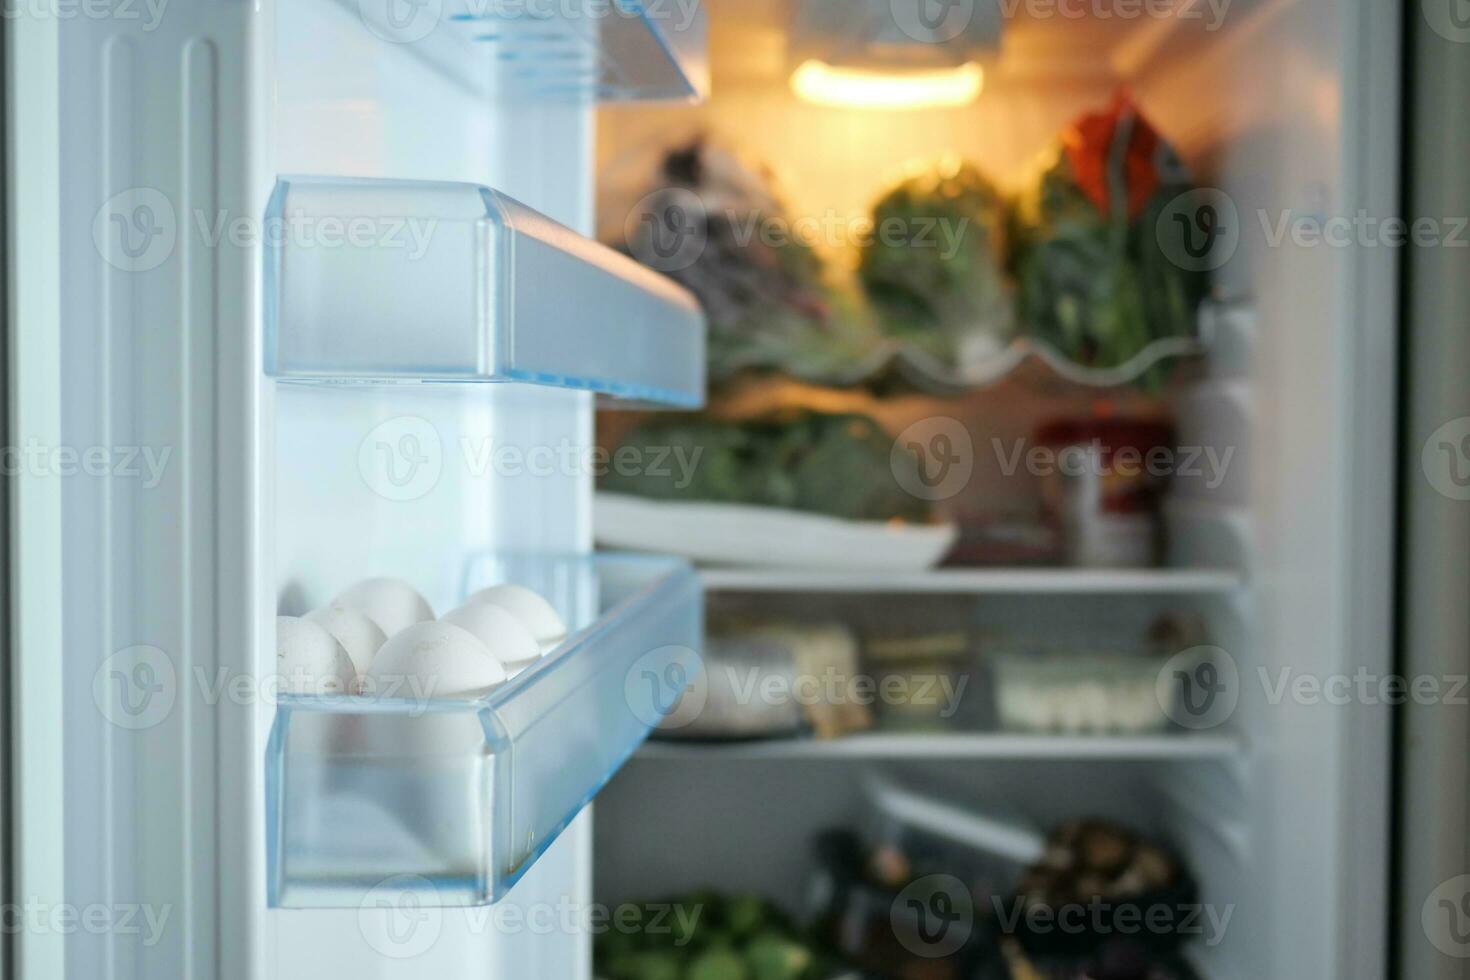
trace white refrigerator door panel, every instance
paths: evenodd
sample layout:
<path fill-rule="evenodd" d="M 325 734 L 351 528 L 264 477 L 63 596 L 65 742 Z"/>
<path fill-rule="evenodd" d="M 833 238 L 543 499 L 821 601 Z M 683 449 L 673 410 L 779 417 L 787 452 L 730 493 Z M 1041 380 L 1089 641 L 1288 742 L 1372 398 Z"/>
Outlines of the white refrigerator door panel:
<path fill-rule="evenodd" d="M 64 753 L 60 737 L 64 683 L 61 658 L 55 653 L 63 646 L 62 480 L 43 471 L 18 474 L 7 481 L 5 505 L 9 592 L 5 626 L 8 638 L 5 721 L 9 738 L 5 795 L 7 840 L 16 843 L 1 872 L 18 892 L 50 904 L 64 901 Z M 51 17 L 8 21 L 4 32 L 5 230 L 6 371 L 9 396 L 4 414 L 11 445 L 30 437 L 45 445 L 61 444 L 60 357 L 59 139 L 60 73 L 58 22 Z M 65 937 L 56 933 L 4 937 L 3 953 L 21 976 L 62 976 L 64 971 Z"/>
<path fill-rule="evenodd" d="M 278 583 L 268 486 L 272 399 L 260 376 L 260 220 L 274 176 L 281 170 L 469 180 L 495 185 L 575 228 L 590 229 L 589 111 L 500 112 L 373 37 L 335 4 L 197 0 L 130 8 L 129 16 L 37 16 L 7 30 L 11 67 L 45 72 L 43 80 L 10 75 L 6 89 L 55 114 L 48 120 L 21 112 L 26 166 L 7 187 L 29 193 L 16 238 L 38 254 L 10 270 L 26 272 L 37 341 L 58 323 L 59 348 L 22 347 L 34 369 L 18 397 L 38 439 L 108 473 L 25 487 L 19 578 L 42 588 L 59 552 L 61 580 L 25 606 L 26 657 L 60 662 L 59 675 L 22 671 L 37 699 L 28 707 L 26 735 L 60 787 L 30 777 L 23 787 L 44 813 L 27 815 L 22 884 L 62 905 L 128 917 L 126 927 L 74 930 L 59 941 L 28 937 L 22 962 L 46 979 L 267 978 L 314 955 L 340 966 L 321 929 L 276 927 L 264 896 L 263 761 L 272 708 L 257 695 L 227 693 L 221 679 L 268 677 Z M 586 976 L 591 967 L 585 936 L 506 935 L 446 925 L 438 945 L 442 976 Z M 572 480 L 499 502 L 477 530 L 486 545 L 569 551 L 590 547 L 590 484 Z M 515 900 L 531 906 L 587 903 L 590 814 L 521 883 Z M 590 439 L 591 397 L 569 396 L 579 407 L 546 423 L 583 441 Z M 30 162 L 49 158 L 61 164 L 47 181 Z M 401 966 L 384 976 L 422 976 L 424 967 Z M 553 438 L 506 421 L 519 438 Z M 18 58 L 13 43 L 35 42 Z"/>
<path fill-rule="evenodd" d="M 591 228 L 590 110 L 572 105 L 521 108 L 490 102 L 374 34 L 343 3 L 317 2 L 276 6 L 272 174 L 318 174 L 473 182 L 492 185 L 584 234 Z M 590 807 L 502 902 L 492 908 L 425 910 L 421 919 L 411 909 L 269 912 L 274 977 L 319 980 L 367 977 L 400 980 L 425 976 L 493 978 L 591 976 L 589 933 L 565 927 L 569 910 L 585 909 L 590 901 Z M 430 539 L 462 548 L 572 552 L 590 549 L 590 482 L 579 479 L 503 480 L 478 488 L 484 499 L 477 510 L 475 480 L 465 484 L 466 498 L 448 510 L 427 505 L 414 523 Z M 466 414 L 460 423 L 491 445 L 591 445 L 591 396 L 495 387 L 487 413 L 476 421 Z M 350 557 L 324 558 L 289 513 L 321 512 L 276 499 L 267 520 L 278 522 L 274 560 L 277 588 L 299 573 L 307 587 L 353 574 Z M 417 573 L 411 560 L 398 574 L 435 583 L 447 563 L 424 553 Z M 282 393 L 268 401 L 278 409 L 282 399 L 310 397 L 308 393 Z M 269 728 L 269 713 L 256 716 L 261 739 Z"/>
<path fill-rule="evenodd" d="M 253 672 L 252 596 L 257 283 L 251 249 L 208 237 L 217 220 L 256 214 L 252 186 L 251 11 L 245 4 L 196 2 L 128 17 L 63 17 L 59 24 L 59 212 L 61 283 L 61 444 L 87 466 L 63 481 L 62 699 L 64 806 L 55 817 L 66 838 L 66 907 L 130 916 L 126 927 L 77 929 L 65 938 L 65 977 L 198 977 L 253 968 L 250 928 L 221 928 L 221 922 L 248 923 L 258 895 L 258 804 L 251 792 L 255 759 L 248 709 L 213 686 L 221 671 Z"/>

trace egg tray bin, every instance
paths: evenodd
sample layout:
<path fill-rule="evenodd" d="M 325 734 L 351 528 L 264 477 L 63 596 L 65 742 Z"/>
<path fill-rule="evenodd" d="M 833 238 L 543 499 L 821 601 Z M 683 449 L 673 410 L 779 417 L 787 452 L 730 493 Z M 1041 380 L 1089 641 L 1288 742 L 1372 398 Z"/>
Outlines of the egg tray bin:
<path fill-rule="evenodd" d="M 373 697 L 281 695 L 267 752 L 268 898 L 275 908 L 356 908 L 369 901 L 414 902 L 421 907 L 481 906 L 500 901 L 631 755 L 702 669 L 696 651 L 703 635 L 698 581 L 686 563 L 661 558 L 599 555 L 565 559 L 483 559 L 467 575 L 466 589 L 503 580 L 527 585 L 550 597 L 574 630 L 562 645 L 496 691 L 470 702 L 381 695 Z"/>

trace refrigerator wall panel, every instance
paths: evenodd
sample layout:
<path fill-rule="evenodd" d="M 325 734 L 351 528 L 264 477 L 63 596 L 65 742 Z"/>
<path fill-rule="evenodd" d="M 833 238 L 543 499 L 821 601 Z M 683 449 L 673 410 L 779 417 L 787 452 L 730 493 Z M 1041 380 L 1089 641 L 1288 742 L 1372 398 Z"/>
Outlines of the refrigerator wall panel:
<path fill-rule="evenodd" d="M 1468 250 L 1462 247 L 1414 249 L 1406 260 L 1405 413 L 1399 468 L 1403 498 L 1403 576 L 1400 611 L 1400 671 L 1410 677 L 1464 678 L 1470 674 L 1470 616 L 1465 599 L 1470 590 L 1470 472 L 1465 440 L 1470 409 L 1470 332 L 1470 293 L 1465 274 Z M 1457 704 L 1409 703 L 1402 709 L 1397 750 L 1401 790 L 1396 831 L 1398 849 L 1396 967 L 1400 976 L 1439 980 L 1470 978 L 1470 959 L 1465 902 L 1470 888 L 1470 798 L 1470 710 L 1461 697 Z M 1470 216 L 1470 188 L 1458 163 L 1470 148 L 1470 107 L 1460 95 L 1470 86 L 1469 31 L 1447 32 L 1426 17 L 1409 28 L 1410 144 L 1407 148 L 1407 214 L 1425 216 Z M 1453 7 L 1425 5 L 1428 12 L 1449 14 Z"/>
<path fill-rule="evenodd" d="M 248 4 L 204 2 L 133 10 L 133 16 L 63 18 L 59 26 L 59 201 L 60 295 L 59 445 L 76 449 L 79 467 L 62 487 L 63 763 L 67 906 L 136 910 L 151 927 L 78 930 L 66 940 L 66 977 L 254 976 L 261 842 L 249 763 L 259 756 L 251 725 L 257 665 L 254 608 L 258 252 L 214 230 L 257 215 L 256 21 Z M 228 694 L 219 684 L 227 677 L 245 678 L 247 693 Z"/>
<path fill-rule="evenodd" d="M 1380 703 L 1338 705 L 1267 696 L 1283 675 L 1330 681 L 1361 670 L 1382 678 L 1392 669 L 1393 487 L 1391 477 L 1395 429 L 1397 260 L 1394 248 L 1300 244 L 1275 230 L 1354 215 L 1393 216 L 1398 208 L 1399 13 L 1389 5 L 1267 2 L 1229 13 L 1229 30 L 1193 56 L 1155 61 L 1134 82 L 1165 132 L 1183 132 L 1190 162 L 1215 174 L 1238 234 L 1224 242 L 1220 275 L 1230 295 L 1251 300 L 1258 321 L 1251 376 L 1251 512 L 1258 627 L 1235 654 L 1242 679 L 1237 717 L 1257 749 L 1244 803 L 1251 816 L 1251 892 L 1239 924 L 1271 976 L 1369 977 L 1382 975 L 1386 954 L 1389 763 L 1388 707 Z M 1244 962 L 1230 970 L 1241 977 L 1254 975 Z"/>

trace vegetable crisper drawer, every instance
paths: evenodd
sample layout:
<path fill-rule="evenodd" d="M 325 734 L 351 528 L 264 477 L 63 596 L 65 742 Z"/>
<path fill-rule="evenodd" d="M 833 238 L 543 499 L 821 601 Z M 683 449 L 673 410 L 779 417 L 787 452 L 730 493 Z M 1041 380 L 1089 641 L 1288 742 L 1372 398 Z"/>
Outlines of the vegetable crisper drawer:
<path fill-rule="evenodd" d="M 265 371 L 284 381 L 349 382 L 446 382 L 509 381 L 584 389 L 620 399 L 697 408 L 704 398 L 704 317 L 695 299 L 678 285 L 607 247 L 587 239 L 491 189 L 473 184 L 333 178 L 282 178 L 269 203 L 265 255 Z"/>
<path fill-rule="evenodd" d="M 380 899 L 440 907 L 490 904 L 502 898 L 630 756 L 700 671 L 701 605 L 697 580 L 686 563 L 637 555 L 558 558 L 486 559 L 475 564 L 466 580 L 466 590 L 509 580 L 545 594 L 571 623 L 587 623 L 536 665 L 481 700 L 458 702 L 385 697 L 281 696 L 269 743 L 267 785 L 270 905 L 282 908 L 349 908 Z"/>

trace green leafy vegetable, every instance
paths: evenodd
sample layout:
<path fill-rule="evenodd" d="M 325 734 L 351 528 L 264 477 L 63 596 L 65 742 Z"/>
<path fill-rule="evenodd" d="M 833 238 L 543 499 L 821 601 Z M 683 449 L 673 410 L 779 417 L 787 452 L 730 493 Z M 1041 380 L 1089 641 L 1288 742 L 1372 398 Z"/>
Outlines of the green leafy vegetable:
<path fill-rule="evenodd" d="M 1170 201 L 1191 189 L 1183 169 L 1172 150 L 1123 98 L 1106 112 L 1083 117 L 1064 138 L 1052 165 L 1019 201 L 1015 217 L 1015 268 L 1019 283 L 1019 308 L 1028 330 L 1080 364 L 1110 368 L 1126 362 L 1157 338 L 1194 335 L 1197 309 L 1208 288 L 1208 277 L 1169 260 L 1175 226 L 1158 220 Z"/>
<path fill-rule="evenodd" d="M 615 919 L 622 927 L 608 929 L 595 937 L 595 972 L 608 980 L 826 980 L 836 972 L 837 964 L 770 903 L 751 895 L 727 896 L 702 891 L 668 902 L 651 904 L 646 908 L 665 912 L 638 917 L 636 930 L 628 931 L 628 918 Z M 677 922 L 694 923 L 692 933 L 673 927 Z M 671 908 L 683 911 L 683 916 L 665 914 Z"/>
<path fill-rule="evenodd" d="M 882 315 L 888 332 L 951 364 L 958 360 L 968 337 L 980 336 L 997 348 L 1014 332 L 1013 301 L 1005 280 L 1007 211 L 1002 198 L 976 167 L 950 161 L 926 173 L 906 180 L 886 193 L 873 207 L 873 237 L 863 250 L 859 270 L 861 281 Z"/>
<path fill-rule="evenodd" d="M 638 450 L 630 459 L 675 461 L 660 467 L 639 467 L 635 473 L 613 465 L 601 481 L 602 489 L 663 500 L 751 504 L 806 511 L 851 520 L 884 521 L 894 519 L 922 522 L 928 518 L 927 504 L 904 490 L 895 470 L 917 473 L 918 462 L 909 450 L 895 450 L 893 441 L 873 419 L 857 414 L 828 415 L 808 412 L 783 412 L 750 422 L 732 423 L 697 416 L 658 418 L 632 431 L 611 458 L 616 462 L 619 452 Z"/>

